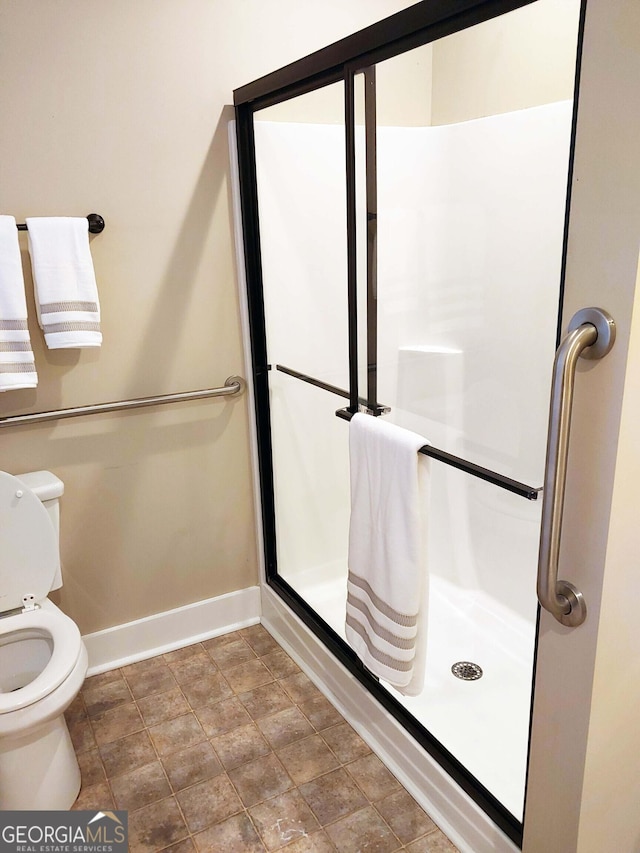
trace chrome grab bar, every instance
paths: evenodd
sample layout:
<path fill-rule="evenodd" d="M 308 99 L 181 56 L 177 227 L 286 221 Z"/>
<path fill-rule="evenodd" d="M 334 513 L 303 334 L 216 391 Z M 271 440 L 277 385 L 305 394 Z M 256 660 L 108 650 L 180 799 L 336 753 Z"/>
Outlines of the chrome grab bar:
<path fill-rule="evenodd" d="M 559 346 L 555 357 L 551 392 L 548 436 L 543 493 L 537 588 L 539 603 L 564 625 L 575 628 L 586 619 L 586 604 L 582 593 L 571 583 L 558 579 L 558 567 L 573 397 L 576 365 L 579 357 L 599 359 L 609 352 L 615 340 L 615 323 L 609 314 L 599 308 L 586 308 L 577 312 L 570 322 L 567 334 Z"/>
<path fill-rule="evenodd" d="M 0 428 L 12 426 L 40 423 L 48 421 L 88 415 L 128 410 L 177 402 L 181 402 L 221 396 L 231 396 L 242 393 L 246 385 L 245 380 L 238 376 L 231 376 L 226 379 L 223 387 L 213 388 L 126 400 L 43 412 L 31 414 L 11 416 L 0 419 Z"/>

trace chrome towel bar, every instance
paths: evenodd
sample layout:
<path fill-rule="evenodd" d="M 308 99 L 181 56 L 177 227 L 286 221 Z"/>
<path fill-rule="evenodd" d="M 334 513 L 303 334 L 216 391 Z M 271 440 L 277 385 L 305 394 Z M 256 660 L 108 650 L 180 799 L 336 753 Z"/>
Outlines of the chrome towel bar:
<path fill-rule="evenodd" d="M 598 308 L 587 308 L 576 312 L 569 324 L 568 331 L 557 350 L 554 363 L 550 403 L 548 438 L 544 482 L 537 585 L 538 598 L 541 605 L 565 626 L 575 627 L 583 623 L 586 617 L 586 604 L 582 593 L 571 583 L 558 579 L 558 568 L 572 409 L 576 367 L 579 358 L 600 359 L 609 352 L 615 340 L 616 324 L 608 313 Z"/>
<path fill-rule="evenodd" d="M 226 379 L 223 387 L 206 389 L 133 399 L 121 401 L 90 405 L 31 414 L 12 416 L 0 419 L 0 427 L 6 427 L 39 423 L 49 421 L 94 414 L 113 412 L 186 401 L 223 396 L 232 396 L 242 393 L 247 385 L 240 376 L 231 376 Z"/>

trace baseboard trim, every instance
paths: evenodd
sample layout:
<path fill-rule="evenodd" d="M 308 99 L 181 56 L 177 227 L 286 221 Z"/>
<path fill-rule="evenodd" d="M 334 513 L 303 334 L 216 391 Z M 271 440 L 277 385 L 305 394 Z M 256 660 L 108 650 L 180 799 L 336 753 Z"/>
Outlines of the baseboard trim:
<path fill-rule="evenodd" d="M 89 658 L 89 676 L 142 660 L 250 625 L 260 621 L 260 588 L 256 586 L 197 602 L 83 636 Z"/>
<path fill-rule="evenodd" d="M 343 716 L 381 759 L 462 853 L 520 853 L 519 849 L 468 796 L 435 761 L 328 650 L 270 587 L 262 586 L 262 622 L 300 667 L 337 708 Z"/>

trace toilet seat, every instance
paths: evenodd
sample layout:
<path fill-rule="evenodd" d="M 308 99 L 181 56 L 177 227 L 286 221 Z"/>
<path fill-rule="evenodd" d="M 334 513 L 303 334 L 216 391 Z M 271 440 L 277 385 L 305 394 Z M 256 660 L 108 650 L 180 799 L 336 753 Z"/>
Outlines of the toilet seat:
<path fill-rule="evenodd" d="M 0 714 L 12 712 L 37 702 L 55 690 L 68 676 L 75 666 L 83 647 L 80 633 L 76 624 L 56 608 L 52 610 L 44 607 L 0 619 L 0 644 L 12 633 L 50 636 L 53 648 L 51 657 L 44 669 L 32 682 L 12 692 L 0 694 Z"/>
<path fill-rule="evenodd" d="M 0 614 L 23 606 L 23 597 L 30 596 L 37 602 L 45 599 L 52 587 L 59 564 L 59 550 L 56 532 L 45 507 L 38 497 L 16 477 L 0 470 Z"/>

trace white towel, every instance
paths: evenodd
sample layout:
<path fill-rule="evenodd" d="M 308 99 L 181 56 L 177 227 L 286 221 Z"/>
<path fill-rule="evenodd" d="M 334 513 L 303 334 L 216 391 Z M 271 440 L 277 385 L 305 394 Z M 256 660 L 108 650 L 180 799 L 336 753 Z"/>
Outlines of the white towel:
<path fill-rule="evenodd" d="M 13 216 L 3 215 L 0 218 L 0 391 L 29 388 L 35 388 L 38 382 L 27 322 L 27 309 L 16 221 Z"/>
<path fill-rule="evenodd" d="M 369 415 L 355 414 L 350 422 L 349 444 L 350 448 L 351 501 L 349 541 L 346 639 L 368 669 L 406 695 L 418 695 L 423 688 L 426 642 L 426 616 L 428 583 L 426 560 L 426 510 L 428 495 L 429 459 L 417 451 L 427 442 L 419 435 Z"/>
<path fill-rule="evenodd" d="M 30 217 L 26 219 L 29 237 L 29 249 L 32 261 L 38 319 L 49 349 L 67 348 L 100 347 L 102 340 L 100 325 L 100 310 L 97 287 L 88 238 L 88 220 L 84 218 L 58 217 Z"/>

